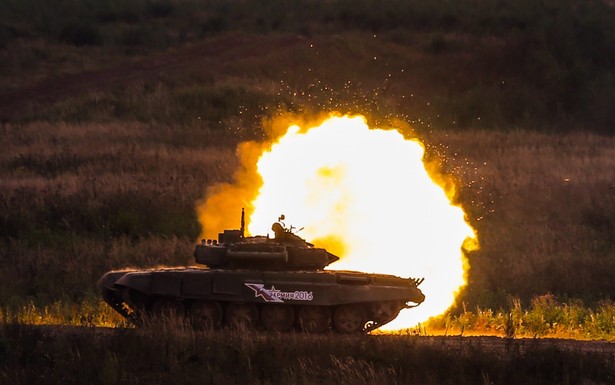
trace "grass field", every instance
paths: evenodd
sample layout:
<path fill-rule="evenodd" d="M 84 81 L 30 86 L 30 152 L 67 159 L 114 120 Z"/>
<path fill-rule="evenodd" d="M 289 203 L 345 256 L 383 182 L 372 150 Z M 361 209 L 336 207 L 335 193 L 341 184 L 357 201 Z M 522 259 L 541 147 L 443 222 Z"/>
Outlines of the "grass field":
<path fill-rule="evenodd" d="M 491 351 L 469 347 L 467 356 L 457 357 L 457 351 L 416 345 L 412 336 L 402 336 L 390 345 L 382 335 L 331 342 L 299 336 L 257 336 L 249 341 L 227 334 L 212 337 L 180 329 L 156 335 L 121 328 L 96 340 L 100 347 L 90 346 L 91 331 L 48 335 L 24 325 L 50 323 L 89 326 L 127 326 L 101 302 L 94 283 L 107 270 L 130 266 L 189 265 L 199 229 L 194 206 L 210 186 L 231 181 L 239 163 L 237 144 L 267 138 L 266 122 L 283 113 L 307 118 L 330 111 L 365 114 L 371 126 L 387 126 L 400 121 L 406 137 L 417 136 L 426 143 L 426 159 L 457 180 L 458 200 L 478 234 L 481 248 L 469 254 L 469 283 L 450 312 L 411 332 L 424 336 L 431 334 L 464 335 L 480 333 L 511 337 L 561 337 L 614 340 L 615 332 L 615 124 L 613 117 L 615 45 L 615 10 L 610 1 L 444 1 L 241 1 L 145 0 L 122 2 L 107 0 L 65 1 L 52 5 L 40 0 L 4 0 L 0 5 L 0 316 L 0 383 L 57 383 L 73 372 L 74 383 L 161 383 L 177 376 L 187 383 L 209 376 L 210 383 L 562 383 L 611 383 L 613 378 L 613 354 L 577 353 L 545 346 L 493 356 Z M 299 357 L 282 370 L 274 361 L 252 361 L 265 351 L 280 359 L 293 354 Z M 140 351 L 163 351 L 160 357 L 144 355 L 131 367 L 132 350 L 120 349 L 130 341 Z M 167 370 L 147 375 L 154 362 Z M 242 365 L 236 377 L 229 377 L 234 364 Z"/>

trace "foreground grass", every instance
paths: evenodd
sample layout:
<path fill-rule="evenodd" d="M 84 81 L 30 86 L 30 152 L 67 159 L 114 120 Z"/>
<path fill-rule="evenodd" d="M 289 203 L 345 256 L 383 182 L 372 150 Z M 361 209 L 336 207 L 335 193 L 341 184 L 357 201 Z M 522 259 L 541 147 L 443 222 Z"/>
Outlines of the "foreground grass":
<path fill-rule="evenodd" d="M 614 356 L 611 350 L 591 349 L 579 349 L 577 345 L 568 347 L 547 342 L 508 341 L 485 339 L 437 339 L 413 336 L 363 336 L 349 337 L 332 335 L 310 336 L 299 334 L 246 334 L 239 332 L 201 333 L 178 325 L 154 330 L 73 328 L 45 328 L 3 323 L 0 327 L 0 377 L 7 384 L 153 384 L 172 383 L 195 384 L 376 384 L 478 384 L 610 383 L 615 376 Z"/>

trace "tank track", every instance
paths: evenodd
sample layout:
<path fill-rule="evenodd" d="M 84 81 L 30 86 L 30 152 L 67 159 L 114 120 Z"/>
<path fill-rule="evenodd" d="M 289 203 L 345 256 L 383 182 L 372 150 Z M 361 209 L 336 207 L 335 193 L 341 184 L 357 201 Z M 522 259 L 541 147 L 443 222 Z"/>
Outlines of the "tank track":
<path fill-rule="evenodd" d="M 395 319 L 401 309 L 411 307 L 401 303 L 394 303 L 385 314 L 376 319 L 369 314 L 371 308 L 380 307 L 382 303 L 369 303 L 332 306 L 296 306 L 231 302 L 203 301 L 184 301 L 171 298 L 149 298 L 147 302 L 138 304 L 139 312 L 133 310 L 121 297 L 118 292 L 108 291 L 104 293 L 105 301 L 114 309 L 131 323 L 137 326 L 165 324 L 170 316 L 179 317 L 190 322 L 194 329 L 209 330 L 241 328 L 247 330 L 257 330 L 277 332 L 289 332 L 296 331 L 310 333 L 321 333 L 332 332 L 340 334 L 353 334 L 368 333 Z"/>
<path fill-rule="evenodd" d="M 136 314 L 123 300 L 117 291 L 113 290 L 104 290 L 102 295 L 105 302 L 128 321 L 133 324 L 138 324 L 139 322 L 138 318 Z"/>

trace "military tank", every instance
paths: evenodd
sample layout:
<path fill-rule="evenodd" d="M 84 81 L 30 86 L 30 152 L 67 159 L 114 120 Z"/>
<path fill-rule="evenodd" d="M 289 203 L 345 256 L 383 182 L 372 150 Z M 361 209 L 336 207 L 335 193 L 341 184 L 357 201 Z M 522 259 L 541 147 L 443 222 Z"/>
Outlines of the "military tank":
<path fill-rule="evenodd" d="M 299 330 L 310 333 L 321 333 L 331 331 L 344 334 L 367 333 L 393 320 L 401 309 L 418 306 L 426 298 L 418 287 L 423 279 L 405 278 L 389 275 L 323 269 L 340 258 L 322 248 L 318 248 L 296 235 L 293 227 L 287 229 L 282 222 L 283 216 L 271 226 L 276 238 L 265 236 L 244 237 L 244 211 L 242 210 L 240 230 L 225 230 L 215 239 L 203 240 L 195 247 L 194 256 L 197 263 L 207 267 L 191 267 L 119 270 L 107 272 L 98 282 L 104 300 L 129 321 L 139 325 L 151 320 L 172 316 L 179 316 L 190 321 L 195 328 L 216 329 L 221 327 L 259 329 L 281 332 Z"/>

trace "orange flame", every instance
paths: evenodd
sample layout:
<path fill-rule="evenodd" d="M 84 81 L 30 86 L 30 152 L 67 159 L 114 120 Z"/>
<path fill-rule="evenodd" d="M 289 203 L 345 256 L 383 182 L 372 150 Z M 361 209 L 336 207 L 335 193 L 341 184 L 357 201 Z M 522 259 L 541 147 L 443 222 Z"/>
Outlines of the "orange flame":
<path fill-rule="evenodd" d="M 475 231 L 468 225 L 462 208 L 451 203 L 452 190 L 448 192 L 433 180 L 444 181 L 441 175 L 430 176 L 423 162 L 424 146 L 416 139 L 407 139 L 397 130 L 370 129 L 362 116 L 331 116 L 319 125 L 303 130 L 297 125 L 290 126 L 285 134 L 263 150 L 255 164 L 253 155 L 246 157 L 240 183 L 212 193 L 198 211 L 202 214 L 212 211 L 220 213 L 214 206 L 230 193 L 235 200 L 243 198 L 250 202 L 236 202 L 232 212 L 235 216 L 241 206 L 246 206 L 248 215 L 248 233 L 253 234 L 267 234 L 273 221 L 283 212 L 290 223 L 305 227 L 298 235 L 342 258 L 329 268 L 391 274 L 406 277 L 425 277 L 421 289 L 426 296 L 425 302 L 415 309 L 403 310 L 399 317 L 385 327 L 389 329 L 412 327 L 446 311 L 454 302 L 455 296 L 466 283 L 468 265 L 463 251 L 477 247 Z M 211 224 L 206 217 L 201 223 Z"/>

